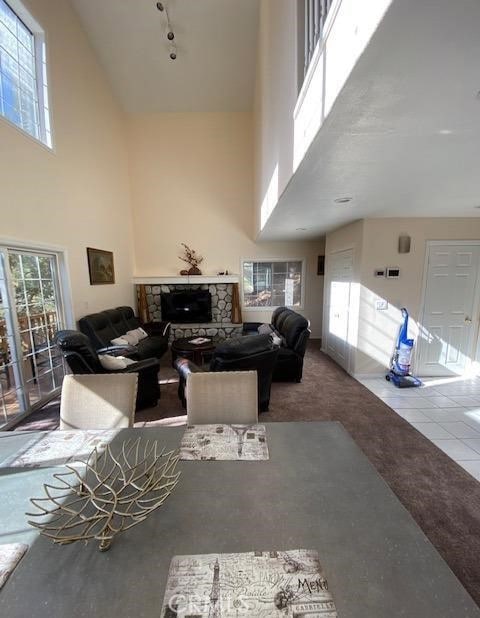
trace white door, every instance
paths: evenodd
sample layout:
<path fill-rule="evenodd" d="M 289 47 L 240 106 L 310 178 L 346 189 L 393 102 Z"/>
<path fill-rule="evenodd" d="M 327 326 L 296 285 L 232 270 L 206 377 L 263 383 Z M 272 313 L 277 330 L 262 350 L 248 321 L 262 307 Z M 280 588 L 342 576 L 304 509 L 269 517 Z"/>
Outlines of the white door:
<path fill-rule="evenodd" d="M 478 311 L 478 296 L 477 292 L 480 249 L 479 245 L 459 244 L 430 244 L 427 249 L 426 285 L 425 289 L 423 313 L 420 325 L 417 373 L 422 376 L 443 376 L 463 374 L 470 363 L 475 350 L 474 339 L 477 335 Z"/>
<path fill-rule="evenodd" d="M 349 370 L 349 310 L 351 299 L 351 289 L 353 278 L 353 250 L 346 250 L 328 255 L 328 282 L 328 308 L 327 354 L 345 369 Z"/>

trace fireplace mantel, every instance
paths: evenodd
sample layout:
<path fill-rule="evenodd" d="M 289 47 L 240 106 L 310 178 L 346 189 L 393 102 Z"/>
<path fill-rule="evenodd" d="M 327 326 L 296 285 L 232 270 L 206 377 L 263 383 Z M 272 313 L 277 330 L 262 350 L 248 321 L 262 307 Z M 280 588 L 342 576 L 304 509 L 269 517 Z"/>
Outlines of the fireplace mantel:
<path fill-rule="evenodd" d="M 239 283 L 240 279 L 239 275 L 232 274 L 230 275 L 179 275 L 148 277 L 134 277 L 133 280 L 134 284 L 142 285 L 158 285 L 167 284 L 184 285 L 230 283 Z"/>

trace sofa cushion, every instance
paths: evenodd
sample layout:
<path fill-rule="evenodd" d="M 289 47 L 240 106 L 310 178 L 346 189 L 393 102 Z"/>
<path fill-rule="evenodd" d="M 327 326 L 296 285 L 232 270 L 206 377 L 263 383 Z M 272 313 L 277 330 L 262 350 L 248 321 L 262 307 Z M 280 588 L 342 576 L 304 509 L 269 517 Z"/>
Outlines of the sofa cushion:
<path fill-rule="evenodd" d="M 272 348 L 272 344 L 270 335 L 254 335 L 250 336 L 246 336 L 236 339 L 227 340 L 218 345 L 215 350 L 215 356 L 218 357 L 239 358 L 243 356 L 255 354 Z"/>
<path fill-rule="evenodd" d="M 141 358 L 150 358 L 152 357 L 159 358 L 168 350 L 168 344 L 167 339 L 159 336 L 150 336 L 138 342 L 136 348 Z"/>
<path fill-rule="evenodd" d="M 119 310 L 115 309 L 109 309 L 102 312 L 107 315 L 111 325 L 117 334 L 117 336 L 121 337 L 129 330 L 125 328 L 125 321 L 122 314 Z"/>
<path fill-rule="evenodd" d="M 279 333 L 284 336 L 286 341 L 286 346 L 290 348 L 295 348 L 299 337 L 301 333 L 308 329 L 309 323 L 303 316 L 292 311 L 283 321 L 282 326 Z"/>
<path fill-rule="evenodd" d="M 79 320 L 79 327 L 82 333 L 86 334 L 96 349 L 110 345 L 111 340 L 117 337 L 124 333 L 117 333 L 114 328 L 113 328 L 106 312 L 98 312 L 100 313 L 91 314 L 84 317 Z"/>
<path fill-rule="evenodd" d="M 125 332 L 135 329 L 141 326 L 140 320 L 136 317 L 132 308 L 128 306 L 122 306 L 115 309 L 120 312 L 122 316 L 125 323 Z"/>

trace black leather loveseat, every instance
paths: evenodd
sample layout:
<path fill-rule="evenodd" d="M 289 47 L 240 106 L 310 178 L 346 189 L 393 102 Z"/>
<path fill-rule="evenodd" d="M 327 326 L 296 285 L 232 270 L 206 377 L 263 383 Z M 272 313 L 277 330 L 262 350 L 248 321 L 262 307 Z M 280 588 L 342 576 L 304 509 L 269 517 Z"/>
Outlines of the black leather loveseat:
<path fill-rule="evenodd" d="M 279 307 L 273 312 L 270 325 L 263 325 L 257 322 L 248 322 L 243 325 L 243 335 L 256 335 L 260 326 L 262 332 L 269 330 L 279 339 L 279 352 L 276 361 L 273 376 L 273 381 L 293 381 L 300 382 L 302 378 L 304 357 L 308 340 L 310 335 L 310 322 L 305 317 L 286 307 Z"/>
<path fill-rule="evenodd" d="M 279 350 L 272 342 L 269 335 L 254 337 L 241 337 L 237 339 L 229 339 L 217 346 L 212 356 L 209 371 L 257 371 L 258 397 L 258 411 L 268 411 L 273 371 Z M 188 374 L 204 370 L 187 359 L 183 358 L 175 360 L 175 365 L 180 377 L 178 393 L 184 407 L 186 407 L 185 394 L 185 387 Z"/>
<path fill-rule="evenodd" d="M 57 331 L 55 341 L 73 374 L 96 374 L 119 373 L 138 373 L 138 385 L 136 405 L 136 409 L 156 406 L 161 394 L 158 380 L 158 375 L 160 363 L 157 358 L 145 359 L 118 370 L 108 370 L 103 367 L 97 354 L 88 337 L 83 333 L 72 330 Z"/>
<path fill-rule="evenodd" d="M 130 346 L 124 355 L 140 360 L 151 358 L 160 359 L 167 350 L 170 324 L 163 322 L 153 322 L 142 324 L 131 307 L 124 306 L 85 316 L 78 321 L 80 331 L 88 337 L 95 350 L 107 351 L 113 345 L 112 340 L 121 337 L 129 331 L 141 327 L 148 333 L 148 337 L 144 338 L 134 346 Z"/>

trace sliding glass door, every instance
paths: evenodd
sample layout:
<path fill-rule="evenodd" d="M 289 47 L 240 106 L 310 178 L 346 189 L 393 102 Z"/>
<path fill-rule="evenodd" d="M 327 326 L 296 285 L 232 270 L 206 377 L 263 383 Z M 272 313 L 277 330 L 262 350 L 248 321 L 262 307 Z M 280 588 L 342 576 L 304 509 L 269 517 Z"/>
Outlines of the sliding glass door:
<path fill-rule="evenodd" d="M 37 408 L 55 394 L 61 385 L 65 371 L 64 360 L 53 342 L 56 331 L 65 328 L 65 314 L 60 281 L 58 254 L 10 247 L 0 247 L 0 426 L 6 427 L 16 418 Z"/>

